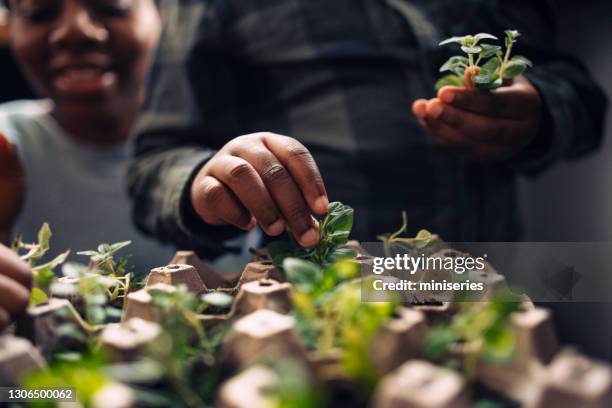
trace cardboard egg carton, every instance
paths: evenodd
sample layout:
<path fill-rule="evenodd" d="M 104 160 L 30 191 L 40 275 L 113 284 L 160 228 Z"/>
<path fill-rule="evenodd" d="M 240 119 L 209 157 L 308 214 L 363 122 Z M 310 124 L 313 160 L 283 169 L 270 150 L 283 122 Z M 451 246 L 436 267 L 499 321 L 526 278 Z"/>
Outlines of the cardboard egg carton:
<path fill-rule="evenodd" d="M 435 366 L 425 360 L 410 360 L 382 378 L 378 386 L 373 406 L 377 408 L 469 408 L 469 404 L 467 386 L 466 381 L 457 373 L 448 369 Z"/>
<path fill-rule="evenodd" d="M 135 317 L 150 321 L 156 321 L 157 317 L 154 308 L 151 297 L 148 293 L 148 289 L 174 290 L 179 285 L 185 285 L 189 291 L 198 295 L 218 291 L 233 295 L 235 300 L 228 312 L 223 314 L 203 314 L 198 317 L 205 324 L 214 324 L 235 317 L 243 316 L 259 309 L 265 308 L 288 314 L 291 307 L 290 293 L 291 287 L 286 281 L 284 274 L 267 259 L 249 262 L 240 274 L 230 274 L 237 279 L 235 284 L 229 285 L 229 280 L 224 275 L 217 273 L 191 251 L 177 251 L 170 264 L 163 267 L 152 269 L 147 277 L 146 284 L 143 289 L 130 293 L 125 300 L 122 321 Z"/>
<path fill-rule="evenodd" d="M 18 386 L 22 377 L 28 373 L 45 367 L 46 365 L 44 358 L 36 347 L 27 339 L 8 334 L 0 336 L 0 383 L 3 387 L 14 386 Z"/>
<path fill-rule="evenodd" d="M 148 276 L 145 288 L 126 295 L 121 323 L 107 325 L 101 333 L 101 344 L 113 363 L 131 362 L 160 336 L 159 317 L 149 290 L 176 291 L 177 285 L 185 285 L 191 293 L 199 295 L 217 291 L 232 294 L 235 300 L 229 309 L 219 314 L 202 314 L 197 317 L 205 327 L 222 324 L 230 328 L 224 340 L 222 360 L 224 372 L 237 374 L 221 385 L 216 406 L 224 408 L 270 407 L 269 393 L 277 384 L 277 374 L 262 363 L 288 358 L 302 362 L 315 383 L 328 391 L 338 384 L 357 386 L 343 371 L 343 350 L 307 350 L 298 336 L 294 319 L 290 316 L 292 286 L 286 282 L 284 274 L 265 257 L 247 264 L 242 272 L 229 278 L 212 270 L 191 251 L 179 251 L 168 266 L 153 269 Z M 521 310 L 512 315 L 510 324 L 516 340 L 514 359 L 505 364 L 478 362 L 476 380 L 485 388 L 526 408 L 569 407 L 612 407 L 612 373 L 609 366 L 595 362 L 571 350 L 559 353 L 550 312 L 534 306 L 526 297 Z M 470 406 L 468 381 L 461 374 L 422 360 L 428 329 L 442 322 L 448 322 L 460 310 L 457 301 L 428 301 L 419 303 L 406 304 L 389 320 L 381 325 L 363 358 L 369 358 L 375 370 L 382 376 L 370 406 L 379 408 L 462 408 Z M 29 309 L 26 318 L 19 321 L 17 333 L 31 339 L 47 358 L 60 345 L 54 329 L 69 320 L 86 332 L 87 327 L 68 300 L 52 299 L 47 303 Z M 467 271 L 464 277 L 470 280 L 484 282 L 486 290 L 473 301 L 488 301 L 495 290 L 507 287 L 505 280 L 492 266 L 487 265 L 484 271 Z M 97 406 L 134 406 L 133 398 L 125 388 L 125 400 L 111 401 L 110 392 L 99 396 Z M 365 268 L 371 265 L 371 258 L 356 240 L 346 244 L 358 254 L 357 261 Z M 430 250 L 432 255 L 447 256 L 450 251 L 457 256 L 466 255 L 440 246 Z M 13 362 L 20 358 L 29 359 L 28 354 L 15 347 Z M 465 351 L 458 347 L 457 356 L 465 355 Z M 0 345 L 0 370 L 3 356 Z"/>
<path fill-rule="evenodd" d="M 277 376 L 271 369 L 265 366 L 258 365 L 254 365 L 241 373 L 225 382 L 220 389 L 219 396 L 216 406 L 218 408 L 268 408 L 274 405 L 269 395 L 270 391 L 274 389 L 277 385 Z"/>
<path fill-rule="evenodd" d="M 558 354 L 541 377 L 541 386 L 536 394 L 535 398 L 525 405 L 529 408 L 545 408 L 549 407 L 562 408 L 571 408 L 575 407 L 588 408 L 603 408 L 612 406 L 612 370 L 609 365 L 592 360 L 572 349 L 566 349 Z"/>
<path fill-rule="evenodd" d="M 423 349 L 427 328 L 425 315 L 421 312 L 413 309 L 405 308 L 401 308 L 396 316 L 382 325 L 378 332 L 374 337 L 370 346 L 370 358 L 378 372 L 381 374 L 385 374 L 393 370 L 406 361 L 411 359 L 420 357 Z"/>
<path fill-rule="evenodd" d="M 107 325 L 101 333 L 100 340 L 102 347 L 111 361 L 115 363 L 122 362 L 128 362 L 136 360 L 139 356 L 141 351 L 150 344 L 159 339 L 162 331 L 158 324 L 138 318 L 131 318 L 125 322 Z"/>
<path fill-rule="evenodd" d="M 85 336 L 91 329 L 74 308 L 68 300 L 62 299 L 50 298 L 49 301 L 28 308 L 23 316 L 16 320 L 15 333 L 18 336 L 23 337 L 31 341 L 41 352 L 45 358 L 49 358 L 54 351 L 72 347 L 71 340 L 59 335 L 57 329 L 60 325 L 68 323 L 72 324 Z"/>
<path fill-rule="evenodd" d="M 226 364 L 232 367 L 241 368 L 268 358 L 276 359 L 286 357 L 307 361 L 306 351 L 298 336 L 293 317 L 265 309 L 261 309 L 239 319 L 233 324 L 225 339 L 224 346 L 224 352 Z"/>

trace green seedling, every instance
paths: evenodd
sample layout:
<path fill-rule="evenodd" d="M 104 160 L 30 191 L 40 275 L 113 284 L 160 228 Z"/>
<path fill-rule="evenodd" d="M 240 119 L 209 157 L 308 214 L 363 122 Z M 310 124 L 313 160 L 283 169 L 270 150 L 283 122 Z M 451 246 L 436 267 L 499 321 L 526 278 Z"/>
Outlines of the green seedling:
<path fill-rule="evenodd" d="M 370 341 L 384 321 L 388 320 L 396 309 L 397 303 L 393 302 L 365 303 L 361 301 L 361 292 L 364 282 L 359 278 L 360 266 L 354 259 L 356 254 L 351 250 L 341 246 L 348 242 L 353 222 L 353 209 L 338 202 L 332 202 L 329 207 L 329 212 L 319 223 L 320 241 L 318 248 L 304 251 L 295 241 L 283 241 L 269 249 L 275 263 L 283 268 L 289 281 L 294 287 L 292 298 L 294 308 L 292 312 L 296 322 L 298 332 L 308 348 L 322 352 L 341 349 L 343 353 L 341 365 L 346 374 L 360 383 L 370 391 L 379 378 L 367 355 Z"/>
<path fill-rule="evenodd" d="M 491 302 L 466 302 L 461 305 L 462 309 L 452 320 L 449 324 L 441 325 L 432 329 L 427 338 L 425 351 L 427 356 L 435 361 L 443 361 L 449 366 L 455 368 L 462 368 L 468 378 L 474 380 L 478 362 L 482 360 L 493 363 L 507 363 L 513 358 L 515 341 L 510 325 L 511 314 L 519 310 L 521 305 L 521 300 L 519 296 L 509 291 L 503 291 L 496 294 Z M 463 362 L 449 356 L 456 347 L 462 347 L 461 354 Z"/>
<path fill-rule="evenodd" d="M 100 244 L 96 250 L 90 250 L 77 252 L 78 255 L 88 256 L 95 261 L 95 266 L 101 273 L 116 276 L 122 276 L 128 273 L 126 269 L 127 263 L 128 262 L 126 257 L 120 259 L 116 261 L 114 257 L 118 251 L 130 245 L 132 241 L 125 241 L 112 244 Z"/>
<path fill-rule="evenodd" d="M 273 389 L 269 390 L 269 396 L 271 400 L 271 408 L 314 408 L 324 406 L 324 398 L 320 389 L 315 385 L 310 377 L 307 367 L 298 361 L 290 359 L 281 359 L 280 361 L 270 362 L 270 367 L 276 375 L 276 385 Z"/>
<path fill-rule="evenodd" d="M 397 246 L 404 250 L 411 251 L 415 250 L 420 251 L 432 245 L 438 241 L 438 237 L 426 230 L 420 230 L 414 238 L 405 237 L 401 236 L 406 233 L 408 224 L 407 212 L 403 211 L 402 214 L 402 226 L 396 232 L 378 236 L 378 239 L 383 242 L 385 256 L 390 257 L 392 254 L 393 248 Z"/>
<path fill-rule="evenodd" d="M 321 266 L 334 262 L 336 260 L 355 257 L 355 252 L 348 248 L 342 246 L 347 243 L 353 223 L 353 217 L 354 209 L 339 202 L 333 202 L 329 204 L 328 212 L 319 223 L 319 244 L 314 249 L 305 249 L 299 245 L 291 235 L 288 240 L 272 242 L 268 247 L 269 252 L 275 265 L 282 266 L 284 259 L 292 257 L 307 260 Z"/>
<path fill-rule="evenodd" d="M 47 368 L 27 375 L 22 382 L 22 386 L 29 389 L 72 388 L 78 401 L 85 407 L 90 406 L 95 395 L 107 385 L 112 384 L 112 378 L 104 371 L 104 367 L 107 362 L 105 358 L 100 354 L 93 354 L 86 357 L 80 357 L 76 359 L 70 359 L 56 358 Z M 57 401 L 40 401 L 28 405 L 39 407 L 55 407 L 61 405 Z"/>
<path fill-rule="evenodd" d="M 180 398 L 182 406 L 201 406 L 205 403 L 213 403 L 220 380 L 220 368 L 218 359 L 226 329 L 224 325 L 217 326 L 213 329 L 205 330 L 197 316 L 211 307 L 222 308 L 232 303 L 233 298 L 225 293 L 215 292 L 205 294 L 198 298 L 183 285 L 179 285 L 175 291 L 169 292 L 150 288 L 149 293 L 160 317 L 159 321 L 163 330 L 164 341 L 158 343 L 159 347 L 154 347 L 147 351 L 147 358 L 164 365 L 164 377 L 174 393 Z"/>
<path fill-rule="evenodd" d="M 31 269 L 33 274 L 35 285 L 31 292 L 30 301 L 30 305 L 36 305 L 48 300 L 48 289 L 56 279 L 54 269 L 64 263 L 69 255 L 71 251 L 66 251 L 53 259 L 43 264 L 38 264 L 50 248 L 49 242 L 52 236 L 51 230 L 48 224 L 44 223 L 38 233 L 37 242 L 33 243 L 24 243 L 19 235 L 17 235 L 11 247 L 20 257 L 23 261 L 27 262 Z"/>
<path fill-rule="evenodd" d="M 343 352 L 341 364 L 346 374 L 360 383 L 368 390 L 372 389 L 379 377 L 367 356 L 370 342 L 382 324 L 392 316 L 396 309 L 398 303 L 390 302 L 367 303 L 361 301 L 362 279 L 358 279 L 360 268 L 356 262 L 349 260 L 341 260 L 322 268 L 315 263 L 295 258 L 288 258 L 282 263 L 288 279 L 293 285 L 295 289 L 292 294 L 293 308 L 292 314 L 295 319 L 298 332 L 307 347 L 324 353 L 340 348 Z"/>
<path fill-rule="evenodd" d="M 60 297 L 67 298 L 74 297 L 82 300 L 83 304 L 84 319 L 94 330 L 98 329 L 105 323 L 117 321 L 121 318 L 120 300 L 126 296 L 129 290 L 130 279 L 129 275 L 119 277 L 100 274 L 98 270 L 76 263 L 65 263 L 62 268 L 63 277 L 76 278 L 74 284 L 57 281 L 52 284 L 50 288 L 51 294 Z"/>
<path fill-rule="evenodd" d="M 73 283 L 63 282 L 55 279 L 49 288 L 52 295 L 67 298 L 77 298 L 82 301 L 84 318 L 94 331 L 99 329 L 103 324 L 119 320 L 121 316 L 121 309 L 122 303 L 130 290 L 133 273 L 125 271 L 123 260 L 115 261 L 114 257 L 117 251 L 129 245 L 130 241 L 111 244 L 101 244 L 96 251 L 84 251 L 77 254 L 94 257 L 97 261 L 86 265 L 71 262 L 64 264 L 62 268 L 63 277 L 74 279 Z"/>
<path fill-rule="evenodd" d="M 465 55 L 450 57 L 441 67 L 439 72 L 452 72 L 439 80 L 435 85 L 436 91 L 446 85 L 463 87 L 466 75 L 477 89 L 493 89 L 501 87 L 504 79 L 512 79 L 521 74 L 529 67 L 534 66 L 529 59 L 519 55 L 512 56 L 512 49 L 521 33 L 515 30 L 506 30 L 504 42 L 505 50 L 501 46 L 494 44 L 481 43 L 482 40 L 498 40 L 498 38 L 490 34 L 484 33 L 449 38 L 443 41 L 438 45 L 458 44 Z"/>

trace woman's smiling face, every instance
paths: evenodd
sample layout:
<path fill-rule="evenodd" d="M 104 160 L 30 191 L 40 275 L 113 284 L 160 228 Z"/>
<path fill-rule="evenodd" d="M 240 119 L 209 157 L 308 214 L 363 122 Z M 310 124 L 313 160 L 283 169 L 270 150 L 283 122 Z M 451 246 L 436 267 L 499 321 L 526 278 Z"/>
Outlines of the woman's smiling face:
<path fill-rule="evenodd" d="M 39 92 L 53 100 L 56 108 L 63 118 L 69 120 L 89 120 L 94 117 L 111 121 L 139 108 L 142 99 L 148 69 L 160 31 L 160 16 L 154 0 L 10 0 L 9 24 L 12 49 L 29 79 Z"/>

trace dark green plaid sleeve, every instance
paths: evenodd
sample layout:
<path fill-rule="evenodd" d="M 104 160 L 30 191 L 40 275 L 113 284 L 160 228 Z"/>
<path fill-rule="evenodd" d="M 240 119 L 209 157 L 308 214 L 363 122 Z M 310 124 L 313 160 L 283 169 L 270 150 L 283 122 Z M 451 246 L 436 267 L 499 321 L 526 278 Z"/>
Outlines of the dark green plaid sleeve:
<path fill-rule="evenodd" d="M 151 77 L 151 93 L 140 124 L 136 154 L 129 179 L 136 223 L 146 232 L 212 257 L 227 249 L 222 242 L 234 230 L 206 228 L 189 206 L 188 189 L 195 172 L 215 151 L 236 136 L 265 130 L 298 138 L 310 150 L 318 164 L 331 199 L 344 202 L 356 208 L 353 238 L 366 241 L 397 228 L 403 209 L 410 215 L 409 234 L 423 227 L 437 232 L 450 241 L 510 241 L 519 238 L 520 224 L 516 195 L 516 179 L 519 172 L 539 171 L 562 157 L 575 157 L 595 149 L 601 141 L 605 97 L 583 67 L 551 46 L 556 35 L 548 1 L 459 0 L 180 0 L 165 11 L 166 31 Z M 516 51 L 535 61 L 536 68 L 527 75 L 544 99 L 543 129 L 532 145 L 511 161 L 490 164 L 472 163 L 434 144 L 410 112 L 411 103 L 417 98 L 432 97 L 439 66 L 450 56 L 451 48 L 437 46 L 443 38 L 486 31 L 501 37 L 508 28 L 523 32 Z"/>
<path fill-rule="evenodd" d="M 601 88 L 595 83 L 585 67 L 576 59 L 559 51 L 554 2 L 549 1 L 515 0 L 511 1 L 497 1 L 498 12 L 494 14 L 493 20 L 498 27 L 515 28 L 522 33 L 517 52 L 531 57 L 535 64 L 534 68 L 526 72 L 526 76 L 539 92 L 543 102 L 542 130 L 532 145 L 509 163 L 516 169 L 531 174 L 540 172 L 560 158 L 576 158 L 594 151 L 600 146 L 602 139 L 605 113 L 608 101 Z"/>
<path fill-rule="evenodd" d="M 228 250 L 224 245 L 224 239 L 235 235 L 239 232 L 232 228 L 206 226 L 194 212 L 189 199 L 191 182 L 199 170 L 216 151 L 201 141 L 205 136 L 205 131 L 200 124 L 188 71 L 189 65 L 188 58 L 199 38 L 202 20 L 212 18 L 209 14 L 212 10 L 199 1 L 184 1 L 180 8 L 178 2 L 166 1 L 162 9 L 165 25 L 149 80 L 150 86 L 148 98 L 138 125 L 135 158 L 128 172 L 129 191 L 133 202 L 133 217 L 138 227 L 147 234 L 153 234 L 163 242 L 171 242 L 181 248 L 197 250 L 201 256 L 212 258 Z M 213 25 L 206 28 L 213 30 Z"/>

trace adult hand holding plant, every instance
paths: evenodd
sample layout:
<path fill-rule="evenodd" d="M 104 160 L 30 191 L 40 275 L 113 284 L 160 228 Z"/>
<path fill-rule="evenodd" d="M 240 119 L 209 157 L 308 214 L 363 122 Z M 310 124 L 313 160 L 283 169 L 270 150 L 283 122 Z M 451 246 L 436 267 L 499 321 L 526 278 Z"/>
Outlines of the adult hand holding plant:
<path fill-rule="evenodd" d="M 468 57 L 456 56 L 451 58 L 442 66 L 441 71 L 449 70 L 454 73 L 441 79 L 437 85 L 438 90 L 437 97 L 429 100 L 419 99 L 413 103 L 412 109 L 419 122 L 437 143 L 457 151 L 469 159 L 488 162 L 508 159 L 520 152 L 531 143 L 538 133 L 540 126 L 542 103 L 539 93 L 531 83 L 521 74 L 528 67 L 532 65 L 530 61 L 520 56 L 511 57 L 511 49 L 519 35 L 518 32 L 509 30 L 506 34 L 506 52 L 502 51 L 501 47 L 487 44 L 479 44 L 479 40 L 496 38 L 487 34 L 481 34 L 474 36 L 454 37 L 441 43 L 458 42 Z M 478 64 L 486 59 L 484 64 Z"/>
<path fill-rule="evenodd" d="M 0 201 L 0 242 L 5 243 L 8 241 L 12 226 L 21 208 L 23 202 L 25 189 L 24 184 L 24 175 L 23 170 L 19 162 L 15 147 L 10 143 L 2 133 L 0 133 L 0 197 L 3 197 Z"/>
<path fill-rule="evenodd" d="M 275 236 L 282 234 L 288 225 L 296 239 L 303 247 L 311 248 L 317 244 L 319 238 L 318 229 L 311 213 L 323 214 L 327 211 L 328 200 L 323 181 L 315 162 L 307 149 L 296 140 L 289 137 L 268 133 L 258 133 L 238 137 L 229 142 L 212 158 L 207 162 L 196 177 L 191 187 L 191 201 L 194 209 L 204 222 L 213 225 L 229 224 L 249 231 L 258 223 L 268 235 Z"/>

